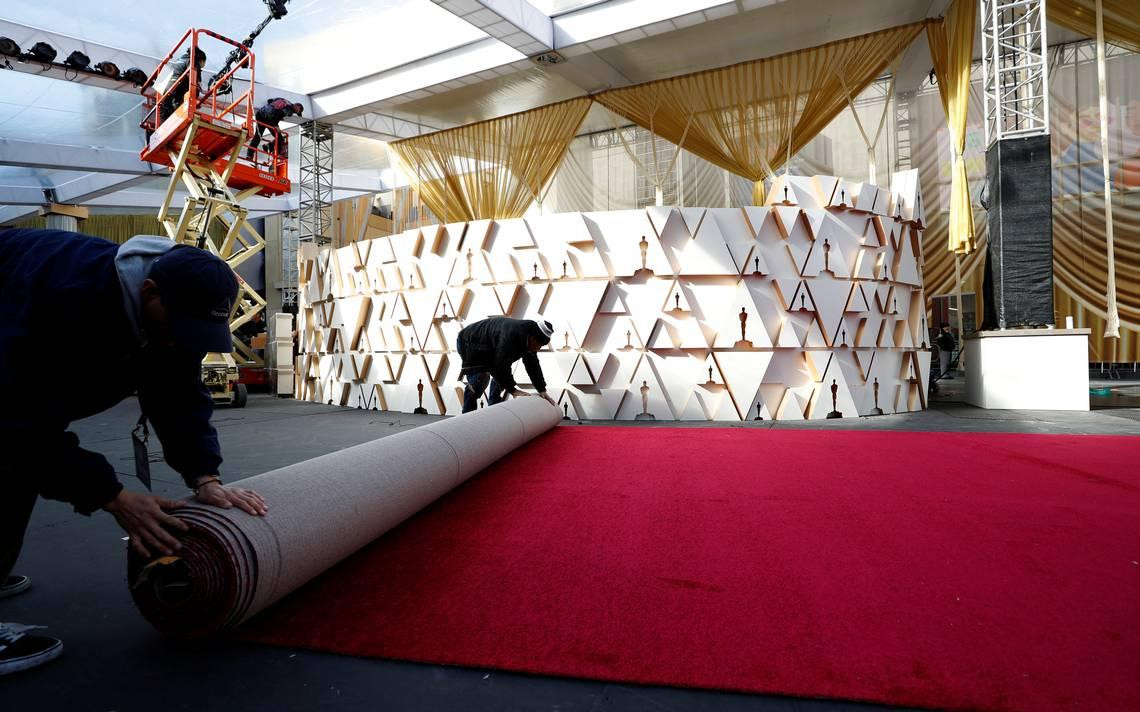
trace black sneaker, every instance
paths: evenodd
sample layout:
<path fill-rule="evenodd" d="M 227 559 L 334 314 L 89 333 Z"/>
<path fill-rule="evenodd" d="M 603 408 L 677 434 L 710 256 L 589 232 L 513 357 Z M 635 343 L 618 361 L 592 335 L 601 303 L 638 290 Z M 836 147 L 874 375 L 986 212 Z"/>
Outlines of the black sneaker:
<path fill-rule="evenodd" d="M 31 582 L 29 578 L 25 576 L 8 576 L 6 580 L 0 584 L 0 599 L 15 595 L 28 589 Z"/>
<path fill-rule="evenodd" d="M 61 654 L 63 646 L 60 640 L 47 636 L 29 635 L 28 631 L 43 627 L 16 623 L 0 623 L 0 676 L 32 668 L 57 658 Z"/>

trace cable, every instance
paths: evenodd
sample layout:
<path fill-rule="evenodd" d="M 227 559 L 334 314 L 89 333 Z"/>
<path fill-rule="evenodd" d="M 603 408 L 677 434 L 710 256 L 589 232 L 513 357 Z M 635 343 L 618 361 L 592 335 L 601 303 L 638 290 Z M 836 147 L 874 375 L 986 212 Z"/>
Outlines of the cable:
<path fill-rule="evenodd" d="M 284 18 L 287 13 L 285 6 L 286 0 L 263 0 L 270 10 L 270 14 L 257 25 L 254 29 L 240 44 L 248 51 L 252 47 L 255 40 L 271 21 Z M 241 59 L 242 55 L 246 53 L 241 48 L 236 48 L 229 53 L 222 68 L 212 76 L 206 88 L 206 92 L 210 91 L 218 80 L 229 72 L 232 65 Z M 219 88 L 218 93 L 227 94 L 232 91 L 232 85 L 228 81 Z"/>

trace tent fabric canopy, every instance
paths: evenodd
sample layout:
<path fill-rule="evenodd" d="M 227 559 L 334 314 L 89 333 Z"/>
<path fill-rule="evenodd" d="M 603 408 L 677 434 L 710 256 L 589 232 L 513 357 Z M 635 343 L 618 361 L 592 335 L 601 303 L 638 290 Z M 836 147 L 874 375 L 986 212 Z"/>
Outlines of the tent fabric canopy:
<path fill-rule="evenodd" d="M 1134 52 L 1140 52 L 1140 3 L 1135 0 L 1102 0 L 1104 36 L 1107 41 Z M 1047 4 L 1047 19 L 1051 22 L 1089 37 L 1096 37 L 1096 0 L 1050 0 Z"/>
<path fill-rule="evenodd" d="M 947 12 L 944 20 L 930 23 L 927 27 L 929 46 L 954 152 L 949 223 L 949 251 L 965 255 L 974 249 L 975 235 L 973 215 L 964 156 L 970 88 L 970 77 L 978 4 L 975 0 L 954 0 Z"/>
<path fill-rule="evenodd" d="M 556 170 L 591 104 L 589 97 L 580 97 L 528 111 L 403 140 L 390 144 L 429 208 L 442 221 L 451 222 L 522 217 L 532 201 L 539 199 L 543 188 Z"/>
<path fill-rule="evenodd" d="M 592 98 L 612 111 L 716 165 L 759 184 L 812 139 L 847 106 L 847 95 L 858 95 L 902 53 L 926 24 L 921 21 L 772 57 L 598 93 Z"/>

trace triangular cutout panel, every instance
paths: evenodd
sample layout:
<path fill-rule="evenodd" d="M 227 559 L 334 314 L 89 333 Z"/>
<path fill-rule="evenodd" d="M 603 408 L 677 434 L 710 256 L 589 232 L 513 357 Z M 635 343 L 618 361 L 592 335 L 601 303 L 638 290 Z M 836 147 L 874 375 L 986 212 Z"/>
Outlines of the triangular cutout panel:
<path fill-rule="evenodd" d="M 754 413 L 750 415 L 759 396 L 759 389 L 774 353 L 769 352 L 717 352 L 713 354 L 720 372 L 737 408 L 738 416 L 746 420 L 754 417 Z"/>
<path fill-rule="evenodd" d="M 696 236 L 700 226 L 703 222 L 706 212 L 706 208 L 688 207 L 675 208 L 682 218 L 690 235 Z"/>
<path fill-rule="evenodd" d="M 584 219 L 610 275 L 617 277 L 629 277 L 642 268 L 642 243 L 644 239 L 646 269 L 656 274 L 666 276 L 674 274 L 674 269 L 663 251 L 655 229 L 644 209 L 584 214 Z"/>
<path fill-rule="evenodd" d="M 570 268 L 575 277 L 584 279 L 607 278 L 610 274 L 600 251 L 595 245 L 587 245 L 583 246 L 570 246 L 565 253 L 570 264 Z"/>
<path fill-rule="evenodd" d="M 551 285 L 551 291 L 544 316 L 557 328 L 568 329 L 579 343 L 584 340 L 609 285 L 606 281 L 588 281 L 584 280 L 564 283 L 557 282 Z"/>
<path fill-rule="evenodd" d="M 771 208 L 764 206 L 746 206 L 741 209 L 744 212 L 747 223 L 752 232 L 752 237 L 762 239 L 764 235 L 779 231 L 771 212 Z"/>
<path fill-rule="evenodd" d="M 679 255 L 679 273 L 686 275 L 737 275 L 740 271 L 727 246 L 723 235 L 716 220 L 711 218 L 702 220 L 692 240 L 687 243 Z"/>

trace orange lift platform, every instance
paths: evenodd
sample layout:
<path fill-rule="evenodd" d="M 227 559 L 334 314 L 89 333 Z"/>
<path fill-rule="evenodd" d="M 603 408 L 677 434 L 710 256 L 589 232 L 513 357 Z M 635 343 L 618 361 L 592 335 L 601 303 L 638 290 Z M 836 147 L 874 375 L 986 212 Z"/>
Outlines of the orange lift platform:
<path fill-rule="evenodd" d="M 145 161 L 170 167 L 171 177 L 157 217 L 172 240 L 212 251 L 235 269 L 265 248 L 264 238 L 248 220 L 248 211 L 241 203 L 254 196 L 268 197 L 290 193 L 286 134 L 277 128 L 256 121 L 254 96 L 255 58 L 249 46 L 204 29 L 189 29 L 143 85 L 144 111 L 141 127 L 146 131 L 146 143 L 139 156 Z M 203 380 L 216 403 L 243 404 L 245 386 L 238 383 L 238 363 L 230 354 L 209 354 L 203 364 Z M 266 307 L 266 300 L 237 275 L 241 291 L 229 324 L 234 332 Z M 204 45 L 217 56 L 218 51 L 229 54 L 224 70 L 204 84 L 202 70 L 192 58 L 205 57 Z M 246 366 L 259 367 L 265 364 L 251 347 L 235 336 L 234 350 Z M 174 205 L 178 187 L 185 188 L 181 209 Z M 235 95 L 234 85 L 240 82 L 246 88 Z"/>
<path fill-rule="evenodd" d="M 227 185 L 241 192 L 257 187 L 256 195 L 271 196 L 290 193 L 291 185 L 288 175 L 287 138 L 279 129 L 256 121 L 254 97 L 255 58 L 251 48 L 206 29 L 189 29 L 143 85 L 144 117 L 141 125 L 147 132 L 147 143 L 139 155 L 142 160 L 176 169 L 183 154 L 188 162 L 202 166 L 211 164 L 217 173 L 224 175 L 229 171 Z M 192 62 L 186 62 L 178 76 L 172 76 L 178 58 L 197 56 L 206 37 L 214 39 L 213 46 L 231 46 L 239 56 L 227 72 L 203 87 L 203 78 Z M 236 73 L 248 69 L 247 90 L 236 96 L 230 96 Z M 256 146 L 249 146 L 249 140 L 256 135 L 260 136 Z"/>

